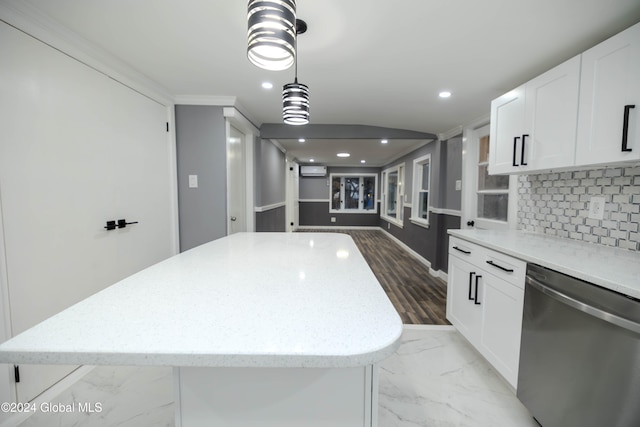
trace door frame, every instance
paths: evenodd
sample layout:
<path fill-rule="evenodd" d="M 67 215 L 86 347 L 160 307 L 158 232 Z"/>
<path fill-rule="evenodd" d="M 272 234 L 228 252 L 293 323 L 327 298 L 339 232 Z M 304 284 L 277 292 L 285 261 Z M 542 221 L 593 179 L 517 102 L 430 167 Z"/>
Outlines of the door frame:
<path fill-rule="evenodd" d="M 227 150 L 227 157 L 226 161 L 227 167 L 227 184 L 226 207 L 227 217 L 225 220 L 227 227 L 227 235 L 231 235 L 230 212 L 230 187 L 229 189 L 230 167 L 229 150 L 231 126 L 234 127 L 245 135 L 244 141 L 245 173 L 245 206 L 246 232 L 255 232 L 255 226 L 254 165 L 254 142 L 256 137 L 259 136 L 259 130 L 238 110 L 234 107 L 223 107 L 223 114 L 225 121 L 225 130 Z"/>
<path fill-rule="evenodd" d="M 10 311 L 8 281 L 5 247 L 4 230 L 2 210 L 2 194 L 0 185 L 0 342 L 3 342 L 12 336 L 11 318 Z M 16 386 L 11 364 L 0 364 L 0 400 L 3 402 L 16 402 Z M 0 414 L 0 422 L 4 421 L 9 418 L 9 414 Z"/>
<path fill-rule="evenodd" d="M 468 124 L 463 128 L 462 149 L 462 173 L 461 177 L 462 183 L 461 212 L 461 229 L 474 228 L 467 225 L 468 221 L 475 221 L 479 228 L 492 229 L 517 229 L 518 195 L 518 177 L 515 175 L 509 175 L 509 193 L 508 216 L 506 223 L 499 221 L 493 221 L 484 219 L 478 222 L 477 215 L 477 201 L 476 197 L 477 183 L 476 169 L 478 156 L 478 148 L 479 142 L 478 131 L 485 127 L 489 127 L 490 123 L 490 116 L 484 116 Z"/>
<path fill-rule="evenodd" d="M 285 191 L 286 208 L 285 229 L 286 231 L 291 232 L 296 231 L 299 225 L 299 165 L 294 159 L 287 157 L 285 161 L 286 186 Z"/>

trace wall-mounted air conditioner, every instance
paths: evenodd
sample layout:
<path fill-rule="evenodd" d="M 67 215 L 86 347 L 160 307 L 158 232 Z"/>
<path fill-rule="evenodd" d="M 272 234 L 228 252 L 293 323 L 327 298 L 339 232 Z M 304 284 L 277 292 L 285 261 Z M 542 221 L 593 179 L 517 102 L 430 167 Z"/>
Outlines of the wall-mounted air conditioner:
<path fill-rule="evenodd" d="M 325 166 L 301 166 L 300 168 L 300 172 L 302 176 L 308 176 L 323 177 L 327 175 L 327 167 Z"/>

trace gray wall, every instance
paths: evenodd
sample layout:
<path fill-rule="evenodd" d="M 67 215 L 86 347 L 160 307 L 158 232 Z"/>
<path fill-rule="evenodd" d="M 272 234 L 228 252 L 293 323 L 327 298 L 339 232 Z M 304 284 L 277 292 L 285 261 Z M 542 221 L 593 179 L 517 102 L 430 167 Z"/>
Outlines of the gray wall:
<path fill-rule="evenodd" d="M 461 178 L 462 165 L 461 150 L 462 137 L 456 137 L 446 141 L 434 141 L 382 168 L 383 170 L 404 162 L 405 166 L 405 191 L 408 203 L 412 203 L 413 182 L 413 160 L 427 154 L 431 154 L 431 206 L 435 208 L 459 210 L 461 205 L 461 192 L 455 190 L 455 181 Z M 448 260 L 447 255 L 449 237 L 446 230 L 460 228 L 460 217 L 446 214 L 431 212 L 429 217 L 430 227 L 426 228 L 413 224 L 410 220 L 411 208 L 406 207 L 404 211 L 403 227 L 399 227 L 381 218 L 379 225 L 431 263 L 431 267 L 436 270 L 448 271 Z"/>
<path fill-rule="evenodd" d="M 299 188 L 299 227 L 311 226 L 364 227 L 362 226 L 376 227 L 379 225 L 379 203 L 377 213 L 366 214 L 354 213 L 329 213 L 330 192 L 329 182 L 331 173 L 347 174 L 352 173 L 370 174 L 374 173 L 378 175 L 378 187 L 375 191 L 379 192 L 380 181 L 380 168 L 372 167 L 329 167 L 327 173 L 327 177 L 300 177 Z M 377 193 L 375 198 L 379 200 L 379 194 Z M 337 221 L 331 222 L 333 216 Z M 316 201 L 309 200 L 322 200 L 322 202 Z"/>
<path fill-rule="evenodd" d="M 461 210 L 461 191 L 455 188 L 456 181 L 461 180 L 462 172 L 462 136 L 457 136 L 449 140 L 441 146 L 441 159 L 440 164 L 445 170 L 440 174 L 446 178 L 441 181 L 440 195 L 444 196 L 440 208 L 454 210 Z"/>
<path fill-rule="evenodd" d="M 300 176 L 299 183 L 299 199 L 304 200 L 304 199 L 327 200 L 327 206 L 330 199 L 329 188 L 329 174 L 325 177 L 306 177 Z"/>
<path fill-rule="evenodd" d="M 226 134 L 223 107 L 176 105 L 176 137 L 180 242 L 180 250 L 184 251 L 199 245 L 226 235 L 226 174 Z M 188 175 L 198 175 L 198 188 L 188 188 Z"/>
<path fill-rule="evenodd" d="M 256 179 L 256 206 L 260 207 L 274 204 L 284 202 L 286 198 L 286 182 L 285 155 L 281 150 L 268 140 L 261 139 L 258 142 L 255 152 L 255 162 L 257 170 L 255 175 Z"/>
<path fill-rule="evenodd" d="M 262 139 L 257 139 L 254 152 L 255 158 L 255 187 L 256 191 L 255 198 L 255 203 L 258 208 L 280 203 L 285 202 L 286 198 L 286 182 L 285 155 L 281 150 L 268 140 Z M 255 216 L 256 222 L 256 231 L 286 231 L 286 208 L 283 206 L 277 208 L 271 209 L 261 212 L 256 212 Z"/>

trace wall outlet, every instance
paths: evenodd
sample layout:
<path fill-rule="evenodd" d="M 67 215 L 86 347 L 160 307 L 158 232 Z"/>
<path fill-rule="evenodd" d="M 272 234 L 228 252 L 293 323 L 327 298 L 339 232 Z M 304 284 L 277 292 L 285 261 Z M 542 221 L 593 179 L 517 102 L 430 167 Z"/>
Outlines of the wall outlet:
<path fill-rule="evenodd" d="M 461 191 L 462 185 L 462 181 L 460 180 L 456 180 L 455 183 L 455 190 L 460 191 Z"/>
<path fill-rule="evenodd" d="M 335 223 L 336 221 L 336 217 L 331 217 L 330 219 L 331 223 Z"/>
<path fill-rule="evenodd" d="M 598 196 L 591 197 L 589 208 L 589 218 L 593 219 L 602 220 L 604 216 L 605 198 Z"/>

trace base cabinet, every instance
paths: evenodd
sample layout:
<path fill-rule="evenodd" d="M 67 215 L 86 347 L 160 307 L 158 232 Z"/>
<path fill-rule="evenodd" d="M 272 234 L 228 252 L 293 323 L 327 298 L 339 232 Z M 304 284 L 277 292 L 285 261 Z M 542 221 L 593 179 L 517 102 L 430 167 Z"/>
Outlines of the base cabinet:
<path fill-rule="evenodd" d="M 447 307 L 447 318 L 452 324 L 492 365 L 513 387 L 517 387 L 518 370 L 524 291 L 524 277 L 527 265 L 522 261 L 486 248 L 451 237 L 450 241 Z"/>

